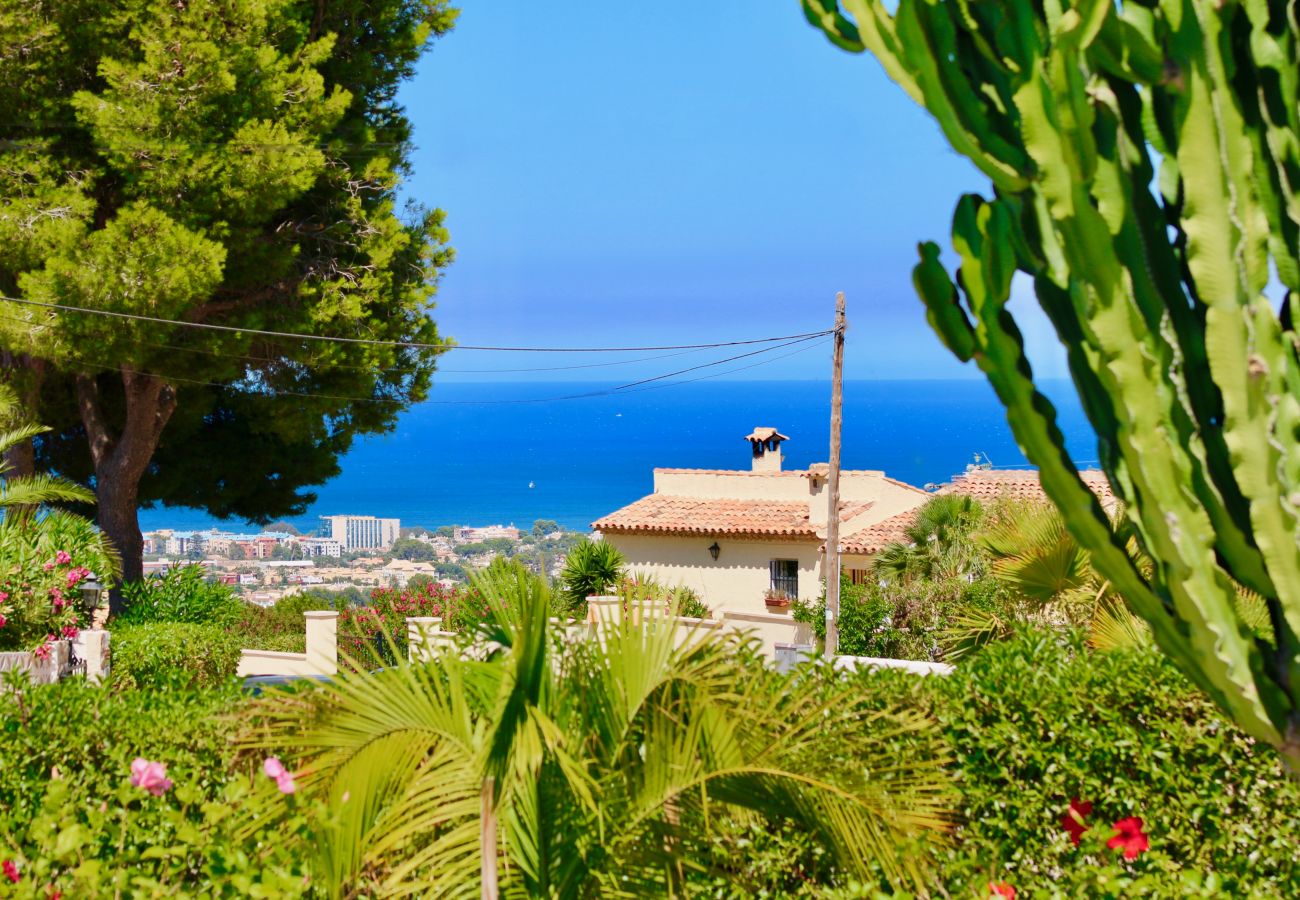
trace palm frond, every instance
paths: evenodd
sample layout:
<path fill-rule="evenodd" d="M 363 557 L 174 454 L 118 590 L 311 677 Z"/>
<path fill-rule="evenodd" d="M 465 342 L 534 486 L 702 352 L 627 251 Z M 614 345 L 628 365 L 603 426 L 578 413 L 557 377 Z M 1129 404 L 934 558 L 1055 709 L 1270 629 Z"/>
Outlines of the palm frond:
<path fill-rule="evenodd" d="M 88 488 L 66 479 L 44 473 L 7 479 L 0 484 L 0 511 L 17 507 L 35 507 L 58 503 L 94 503 L 95 495 Z"/>
<path fill-rule="evenodd" d="M 487 777 L 494 779 L 502 896 L 646 895 L 676 890 L 719 812 L 733 809 L 775 821 L 791 820 L 824 839 L 845 872 L 863 872 L 873 859 L 898 883 L 924 889 L 919 864 L 898 852 L 899 842 L 942 830 L 948 822 L 943 744 L 930 721 L 913 712 L 874 712 L 831 672 L 823 690 L 810 691 L 763 666 L 743 634 L 679 643 L 675 623 L 655 605 L 639 620 L 605 628 L 598 637 L 567 646 L 550 633 L 546 585 L 517 569 L 499 568 L 475 580 L 493 612 L 482 636 L 498 648 L 484 659 L 452 651 L 421 665 L 400 664 L 373 674 L 349 674 L 316 689 L 272 695 L 256 702 L 241 743 L 248 749 L 299 747 L 302 793 L 327 801 L 317 855 L 320 877 L 336 894 L 367 885 L 382 894 L 472 895 L 478 891 L 480 794 Z M 885 750 L 902 733 L 927 749 L 900 759 Z M 269 788 L 260 815 L 273 815 L 275 798 Z"/>

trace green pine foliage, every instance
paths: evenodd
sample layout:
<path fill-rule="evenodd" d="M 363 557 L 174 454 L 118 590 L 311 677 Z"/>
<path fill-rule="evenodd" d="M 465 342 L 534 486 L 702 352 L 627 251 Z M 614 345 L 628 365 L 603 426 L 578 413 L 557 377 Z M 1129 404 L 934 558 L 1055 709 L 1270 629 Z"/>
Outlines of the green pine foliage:
<path fill-rule="evenodd" d="M 6 164 L 0 172 L 0 294 L 26 300 L 231 327 L 427 344 L 425 349 L 259 337 L 240 331 L 205 331 L 0 302 L 0 341 L 25 404 L 55 429 L 39 442 L 37 463 L 96 484 L 101 522 L 122 552 L 128 580 L 139 578 L 137 504 L 160 502 L 261 521 L 298 513 L 314 498 L 303 489 L 337 475 L 337 459 L 358 435 L 386 431 L 408 405 L 425 398 L 442 341 L 429 312 L 438 277 L 451 261 L 442 211 L 398 203 L 399 182 L 407 170 L 412 128 L 395 94 L 433 38 L 449 31 L 457 15 L 441 0 L 346 0 L 321 4 L 289 0 L 193 0 L 183 3 L 103 3 L 96 0 L 37 0 L 0 4 L 0 132 Z"/>

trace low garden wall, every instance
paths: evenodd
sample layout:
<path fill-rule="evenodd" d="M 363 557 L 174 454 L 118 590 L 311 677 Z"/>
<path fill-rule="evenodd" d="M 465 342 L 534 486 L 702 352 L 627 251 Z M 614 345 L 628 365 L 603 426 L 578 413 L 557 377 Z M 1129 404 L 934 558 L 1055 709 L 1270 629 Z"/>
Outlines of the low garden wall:
<path fill-rule="evenodd" d="M 333 610 L 305 611 L 306 629 L 306 652 L 299 653 L 246 649 L 242 650 L 236 674 L 241 677 L 256 676 L 328 676 L 336 674 L 338 669 L 338 651 L 337 634 L 339 613 Z"/>

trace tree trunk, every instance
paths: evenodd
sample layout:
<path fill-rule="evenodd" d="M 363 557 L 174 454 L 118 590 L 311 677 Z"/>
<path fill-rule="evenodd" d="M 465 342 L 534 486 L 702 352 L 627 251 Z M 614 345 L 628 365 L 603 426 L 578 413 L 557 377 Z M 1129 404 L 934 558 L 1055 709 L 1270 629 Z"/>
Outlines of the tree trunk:
<path fill-rule="evenodd" d="M 9 350 L 2 350 L 0 354 L 0 365 L 8 374 L 5 379 L 16 392 L 21 406 L 16 412 L 16 424 L 35 420 L 44 373 L 44 362 L 24 354 L 17 354 Z M 13 446 L 4 455 L 4 461 L 8 468 L 7 477 L 24 477 L 34 475 L 36 471 L 34 445 L 30 439 Z"/>
<path fill-rule="evenodd" d="M 103 411 L 96 379 L 88 375 L 77 376 L 78 402 L 81 418 L 86 430 L 95 471 L 95 485 L 99 525 L 122 556 L 123 582 L 138 580 L 142 577 L 142 539 L 138 518 L 138 485 L 151 460 L 162 432 L 175 407 L 176 401 L 174 389 L 159 377 L 134 371 L 131 367 L 122 366 L 121 375 L 126 405 L 125 418 L 119 434 L 115 434 Z M 110 594 L 110 613 L 122 612 L 121 588 L 115 587 Z"/>

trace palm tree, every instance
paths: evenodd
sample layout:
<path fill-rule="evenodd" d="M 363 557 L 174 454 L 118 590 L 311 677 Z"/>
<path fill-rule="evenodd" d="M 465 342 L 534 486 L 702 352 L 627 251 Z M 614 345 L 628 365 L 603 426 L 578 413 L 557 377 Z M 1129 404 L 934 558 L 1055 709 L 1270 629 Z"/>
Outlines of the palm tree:
<path fill-rule="evenodd" d="M 607 542 L 584 539 L 573 547 L 566 556 L 565 565 L 560 578 L 563 587 L 562 598 L 565 607 L 570 613 L 585 609 L 586 597 L 603 594 L 619 581 L 625 562 L 623 555 L 614 547 Z"/>
<path fill-rule="evenodd" d="M 317 822 L 311 842 L 319 881 L 336 897 L 355 893 L 555 897 L 679 895 L 690 872 L 699 869 L 710 833 L 731 816 L 794 824 L 815 837 L 845 873 L 866 877 L 874 861 L 891 881 L 925 893 L 918 857 L 898 851 L 902 841 L 930 836 L 946 826 L 942 741 L 919 712 L 871 713 L 860 693 L 828 672 L 804 671 L 800 682 L 764 667 L 742 635 L 678 643 L 670 620 L 650 614 L 644 624 L 612 626 L 598 640 L 563 638 L 549 625 L 547 584 L 516 566 L 484 574 L 475 585 L 491 602 L 492 616 L 475 646 L 497 648 L 487 659 L 472 651 L 444 653 L 428 663 L 395 667 L 257 701 L 242 743 L 261 751 L 300 748 L 298 792 L 328 810 Z M 905 735 L 916 750 L 902 758 L 885 747 Z M 280 801 L 269 785 L 258 808 L 258 819 Z"/>
<path fill-rule="evenodd" d="M 872 562 L 875 573 L 891 581 L 903 581 L 918 578 L 933 578 L 967 574 L 975 560 L 969 535 L 982 521 L 984 514 L 983 506 L 972 497 L 961 495 L 937 495 L 921 506 L 914 521 L 905 531 L 905 538 L 882 549 Z"/>
<path fill-rule="evenodd" d="M 16 394 L 7 385 L 0 385 L 0 515 L 6 519 L 27 519 L 41 506 L 56 503 L 94 503 L 94 494 L 90 490 L 69 480 L 45 474 L 11 476 L 12 467 L 8 460 L 9 451 L 49 430 L 45 426 L 18 423 L 19 404 Z"/>

